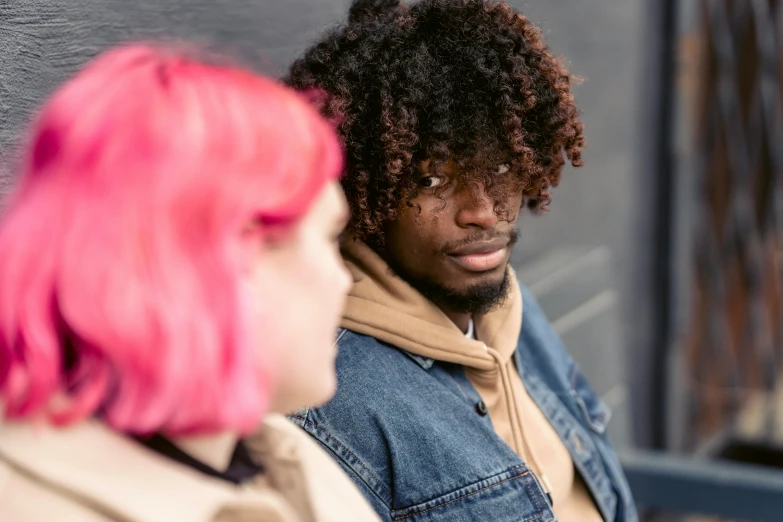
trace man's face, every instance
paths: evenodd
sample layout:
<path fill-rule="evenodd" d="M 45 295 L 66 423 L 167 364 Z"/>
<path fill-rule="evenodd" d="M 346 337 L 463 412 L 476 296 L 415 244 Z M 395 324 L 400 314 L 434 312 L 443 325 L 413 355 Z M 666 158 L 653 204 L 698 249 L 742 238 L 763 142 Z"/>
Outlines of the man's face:
<path fill-rule="evenodd" d="M 501 201 L 494 201 L 484 192 L 484 187 L 461 183 L 459 168 L 453 164 L 443 165 L 438 174 L 429 173 L 426 161 L 421 168 L 421 191 L 410 207 L 403 209 L 398 219 L 385 227 L 386 241 L 382 254 L 396 272 L 424 295 L 447 312 L 479 314 L 486 312 L 498 305 L 507 295 L 509 281 L 506 269 L 517 234 L 515 229 L 522 201 L 521 191 L 512 191 Z M 496 202 L 505 212 L 496 213 Z M 506 166 L 498 166 L 502 174 Z"/>

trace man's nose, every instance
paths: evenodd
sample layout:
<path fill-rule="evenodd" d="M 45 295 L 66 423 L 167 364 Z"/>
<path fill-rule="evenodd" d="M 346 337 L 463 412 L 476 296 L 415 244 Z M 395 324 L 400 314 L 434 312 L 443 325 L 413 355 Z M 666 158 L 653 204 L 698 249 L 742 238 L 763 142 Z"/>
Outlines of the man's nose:
<path fill-rule="evenodd" d="M 456 218 L 456 222 L 460 227 L 465 228 L 477 227 L 484 229 L 489 229 L 494 227 L 498 223 L 499 219 L 495 209 L 495 203 L 493 199 L 488 196 L 483 186 L 479 187 L 463 187 L 459 192 L 456 199 L 458 207 Z"/>

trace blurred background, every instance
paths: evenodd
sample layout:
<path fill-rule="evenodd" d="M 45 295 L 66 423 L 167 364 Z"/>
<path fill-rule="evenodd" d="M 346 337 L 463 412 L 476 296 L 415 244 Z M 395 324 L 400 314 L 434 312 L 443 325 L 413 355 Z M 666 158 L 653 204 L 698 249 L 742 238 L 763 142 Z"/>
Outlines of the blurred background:
<path fill-rule="evenodd" d="M 783 122 L 781 71 L 783 14 L 779 0 L 511 0 L 512 4 L 541 26 L 553 51 L 565 59 L 573 73 L 586 80 L 574 90 L 583 114 L 588 144 L 584 168 L 567 170 L 546 216 L 524 216 L 513 262 L 601 396 L 615 410 L 611 436 L 619 449 L 646 520 L 707 520 L 694 514 L 718 516 L 723 520 L 783 520 L 783 391 L 779 379 L 783 341 L 780 241 L 783 228 Z M 320 32 L 344 19 L 350 0 L 0 0 L 0 196 L 10 189 L 16 149 L 24 138 L 24 128 L 41 100 L 85 62 L 108 46 L 130 39 L 176 37 L 214 45 L 263 72 L 279 76 Z"/>

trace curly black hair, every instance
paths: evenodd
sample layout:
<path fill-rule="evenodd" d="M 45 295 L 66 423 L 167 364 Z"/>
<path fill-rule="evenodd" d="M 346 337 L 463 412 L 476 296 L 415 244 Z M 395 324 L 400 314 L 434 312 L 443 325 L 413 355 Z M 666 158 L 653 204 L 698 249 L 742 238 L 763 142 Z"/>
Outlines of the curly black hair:
<path fill-rule="evenodd" d="M 421 0 L 408 6 L 396 0 L 358 0 L 351 6 L 348 21 L 332 30 L 293 64 L 285 83 L 299 89 L 324 91 L 323 114 L 336 122 L 346 148 L 347 172 L 342 182 L 351 208 L 350 231 L 360 239 L 382 241 L 384 224 L 393 220 L 420 192 L 421 166 L 426 159 L 431 173 L 448 161 L 458 164 L 462 183 L 480 184 L 496 202 L 496 212 L 502 212 L 502 202 L 510 190 L 523 192 L 528 207 L 545 210 L 551 199 L 549 188 L 558 184 L 566 157 L 574 166 L 582 166 L 583 129 L 570 87 L 573 79 L 562 63 L 549 52 L 536 25 L 504 3 L 491 0 Z"/>

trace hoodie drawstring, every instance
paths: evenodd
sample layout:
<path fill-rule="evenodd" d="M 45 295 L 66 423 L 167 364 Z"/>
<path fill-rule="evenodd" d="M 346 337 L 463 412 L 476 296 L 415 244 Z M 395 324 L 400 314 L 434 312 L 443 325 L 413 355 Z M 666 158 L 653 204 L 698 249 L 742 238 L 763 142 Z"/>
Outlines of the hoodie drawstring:
<path fill-rule="evenodd" d="M 533 473 L 538 477 L 551 506 L 554 506 L 551 483 L 546 475 L 543 471 L 533 450 L 528 443 L 524 433 L 524 426 L 520 414 L 521 408 L 515 393 L 511 384 L 511 376 L 509 370 L 509 364 L 513 364 L 513 360 L 510 360 L 505 363 L 501 360 L 499 353 L 493 349 L 487 349 L 487 352 L 492 356 L 500 371 L 501 383 L 504 393 L 508 399 L 507 404 L 508 415 L 511 420 L 511 426 L 514 443 L 516 447 L 517 452 L 523 460 L 530 463 Z"/>

